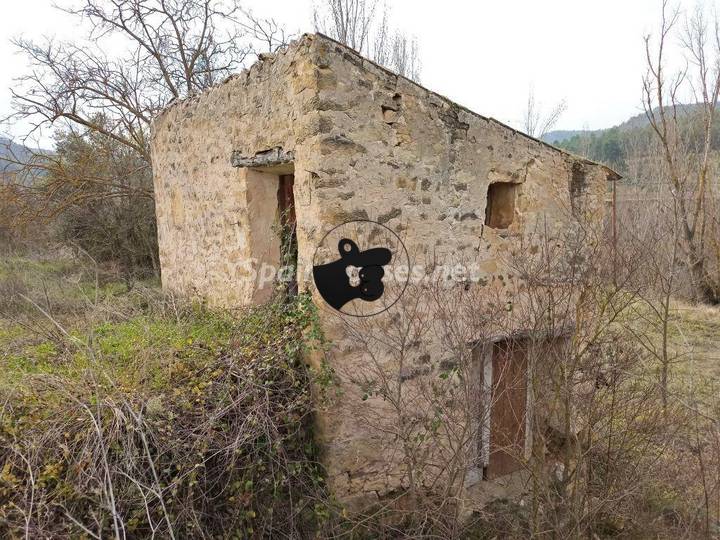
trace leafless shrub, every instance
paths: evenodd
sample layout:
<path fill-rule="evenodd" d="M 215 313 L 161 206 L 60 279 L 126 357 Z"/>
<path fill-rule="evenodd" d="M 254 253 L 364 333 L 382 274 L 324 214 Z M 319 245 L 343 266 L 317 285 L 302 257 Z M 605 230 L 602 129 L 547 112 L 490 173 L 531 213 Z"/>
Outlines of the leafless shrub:
<path fill-rule="evenodd" d="M 469 534 L 521 537 L 570 537 L 672 533 L 684 537 L 712 533 L 717 519 L 717 418 L 708 405 L 693 408 L 686 403 L 687 392 L 667 382 L 679 380 L 670 368 L 677 359 L 656 326 L 648 328 L 637 314 L 650 312 L 663 321 L 673 280 L 663 274 L 661 286 L 647 281 L 647 276 L 673 266 L 672 252 L 663 252 L 650 269 L 639 253 L 621 250 L 581 225 L 552 235 L 541 223 L 536 234 L 526 235 L 505 262 L 519 285 L 510 296 L 469 284 L 426 283 L 408 288 L 380 329 L 372 319 L 343 320 L 344 333 L 363 360 L 338 371 L 363 398 L 352 410 L 369 427 L 378 453 L 393 461 L 385 472 L 399 488 L 370 511 L 352 517 L 360 528 L 379 534 L 403 534 L 413 537 L 461 538 Z M 502 453 L 516 463 L 517 497 L 503 504 L 482 505 L 488 451 L 483 430 L 490 429 L 490 453 Z M 488 412 L 520 389 L 524 387 L 530 404 L 517 423 L 526 427 L 529 438 L 504 437 Z M 488 346 L 510 355 L 522 353 L 528 374 L 516 377 L 512 362 L 493 364 L 497 372 L 492 387 L 484 380 L 482 359 Z"/>
<path fill-rule="evenodd" d="M 290 303 L 281 298 L 264 307 L 231 316 L 178 302 L 173 297 L 139 285 L 118 294 L 107 293 L 96 270 L 95 283 L 84 276 L 81 295 L 75 299 L 76 311 L 69 313 L 53 300 L 76 292 L 49 287 L 43 299 L 35 286 L 18 293 L 21 312 L 0 311 L 0 322 L 23 327 L 38 345 L 27 350 L 21 342 L 2 353 L 3 374 L 0 378 L 0 535 L 11 537 L 117 537 L 208 538 L 220 536 L 307 537 L 322 529 L 332 507 L 324 491 L 321 466 L 316 462 L 311 433 L 312 408 L 310 377 L 301 360 L 309 342 L 301 337 L 315 325 L 313 307 L 304 296 Z M 73 279 L 63 269 L 62 279 Z"/>
<path fill-rule="evenodd" d="M 4 121 L 14 123 L 20 120 L 30 125 L 26 140 L 51 127 L 59 132 L 57 152 L 31 152 L 29 156 L 10 153 L 6 161 L 14 166 L 14 175 L 0 186 L 3 199 L 13 202 L 2 217 L 4 227 L 61 220 L 59 235 L 65 242 L 76 241 L 99 259 L 108 255 L 125 265 L 127 273 L 159 272 L 149 145 L 150 120 L 172 101 L 191 96 L 227 78 L 260 51 L 273 51 L 285 44 L 289 36 L 274 20 L 264 20 L 243 9 L 237 0 L 87 0 L 64 3 L 61 9 L 77 18 L 90 31 L 85 40 L 60 42 L 49 39 L 38 42 L 19 37 L 13 43 L 28 60 L 29 72 L 18 79 L 12 89 L 13 113 Z M 120 46 L 121 53 L 110 54 Z"/>
<path fill-rule="evenodd" d="M 567 104 L 565 100 L 560 101 L 546 113 L 541 110 L 541 106 L 536 100 L 534 89 L 531 88 L 528 94 L 527 104 L 523 120 L 525 133 L 533 137 L 540 139 L 545 135 L 552 130 L 567 109 Z"/>
<path fill-rule="evenodd" d="M 709 303 L 718 303 L 720 286 L 715 254 L 709 246 L 715 245 L 714 234 L 718 232 L 709 210 L 712 206 L 711 182 L 714 166 L 711 154 L 716 107 L 720 91 L 720 71 L 716 68 L 720 50 L 720 28 L 715 20 L 710 22 L 702 5 L 686 20 L 684 29 L 677 32 L 680 16 L 679 9 L 672 10 L 664 1 L 660 31 L 654 43 L 649 35 L 645 39 L 648 70 L 643 80 L 643 102 L 647 118 L 660 146 L 660 154 L 664 167 L 657 180 L 666 184 L 675 202 L 679 230 L 678 243 L 683 262 L 692 280 L 694 299 Z M 669 43 L 673 36 L 679 37 L 686 67 L 676 73 L 669 72 L 667 59 Z M 695 103 L 688 113 L 682 99 Z"/>

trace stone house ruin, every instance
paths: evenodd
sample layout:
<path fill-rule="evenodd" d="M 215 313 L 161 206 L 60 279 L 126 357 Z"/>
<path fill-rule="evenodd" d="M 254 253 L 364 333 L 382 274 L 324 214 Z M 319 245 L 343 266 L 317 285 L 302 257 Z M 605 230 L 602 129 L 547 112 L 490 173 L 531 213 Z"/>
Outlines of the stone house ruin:
<path fill-rule="evenodd" d="M 462 260 L 474 264 L 478 277 L 474 286 L 488 288 L 512 302 L 515 288 L 502 258 L 540 221 L 555 231 L 576 215 L 601 228 L 608 182 L 617 176 L 606 167 L 576 157 L 466 109 L 367 60 L 354 51 L 322 35 L 305 35 L 277 54 L 263 56 L 255 65 L 200 95 L 171 105 L 153 123 L 152 154 L 163 287 L 186 297 L 201 298 L 214 306 L 235 307 L 261 303 L 271 297 L 273 286 L 260 286 L 258 272 L 281 264 L 281 225 L 293 229 L 298 269 L 311 268 L 318 246 L 332 228 L 352 220 L 371 220 L 399 235 L 412 263 L 433 259 L 433 264 Z M 341 374 L 363 362 L 362 353 L 343 332 L 342 316 L 322 302 L 310 273 L 299 270 L 291 279 L 295 289 L 313 293 L 326 333 L 335 346 L 329 361 L 339 375 L 343 396 L 339 404 L 318 414 L 319 432 L 331 486 L 339 499 L 362 505 L 402 488 L 405 481 L 392 457 L 392 441 L 378 435 L 358 411 L 383 404 L 367 396 Z M 529 405 L 525 382 L 529 362 L 522 348 L 511 348 L 502 336 L 477 350 L 479 378 L 486 392 L 502 384 L 497 374 L 505 373 L 519 383 L 489 410 L 478 446 L 479 473 L 467 482 L 488 493 L 500 493 L 520 467 L 501 447 L 502 438 L 527 446 L 525 410 Z M 431 338 L 417 346 L 417 361 L 434 367 L 445 361 L 442 346 Z M 379 328 L 388 323 L 389 310 L 374 317 Z"/>

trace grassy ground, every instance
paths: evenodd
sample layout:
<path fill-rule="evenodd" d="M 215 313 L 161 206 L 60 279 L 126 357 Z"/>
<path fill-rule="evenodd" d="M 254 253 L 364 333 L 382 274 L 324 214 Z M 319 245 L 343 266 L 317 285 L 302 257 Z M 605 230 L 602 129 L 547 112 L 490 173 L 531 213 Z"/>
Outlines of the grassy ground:
<path fill-rule="evenodd" d="M 0 262 L 0 537 L 151 537 L 198 537 L 221 535 L 225 537 L 272 536 L 279 531 L 298 533 L 323 514 L 322 476 L 315 460 L 310 427 L 311 402 L 307 375 L 300 360 L 315 317 L 311 305 L 303 296 L 293 303 L 279 301 L 257 309 L 231 314 L 176 302 L 151 281 L 129 283 L 72 256 L 12 257 Z"/>
<path fill-rule="evenodd" d="M 667 333 L 668 339 L 669 377 L 668 381 L 670 389 L 684 400 L 699 390 L 704 397 L 711 397 L 717 393 L 720 386 L 720 307 L 692 304 L 682 300 L 675 299 L 671 301 Z M 623 326 L 631 330 L 637 344 L 643 344 L 641 348 L 645 354 L 649 367 L 655 367 L 659 374 L 662 363 L 662 310 L 660 302 L 656 301 L 653 308 L 647 303 L 638 299 L 624 313 L 621 318 Z"/>
<path fill-rule="evenodd" d="M 0 384 L 17 384 L 27 375 L 32 374 L 80 371 L 89 365 L 88 351 L 92 351 L 93 360 L 102 364 L 115 373 L 138 355 L 144 356 L 144 364 L 151 370 L 181 350 L 186 340 L 201 331 L 206 335 L 216 332 L 218 339 L 224 337 L 220 331 L 220 324 L 195 322 L 192 329 L 178 318 L 174 320 L 170 317 L 152 317 L 148 309 L 151 305 L 158 307 L 157 314 L 165 309 L 164 300 L 155 282 L 149 281 L 131 284 L 114 278 L 110 273 L 85 264 L 69 255 L 60 258 L 52 256 L 38 258 L 10 257 L 0 261 Z M 201 323 L 205 328 L 197 328 Z"/>
<path fill-rule="evenodd" d="M 33 272 L 19 289 L 16 297 L 0 319 L 0 380 L 16 379 L 32 373 L 68 373 L 88 368 L 91 362 L 101 364 L 115 376 L 134 377 L 150 381 L 150 374 L 164 373 L 176 358 L 201 352 L 210 356 L 228 341 L 232 325 L 230 317 L 197 310 L 193 315 L 175 313 L 157 288 L 138 283 L 130 289 L 126 283 L 107 281 L 97 284 L 82 279 L 82 269 L 75 268 L 68 276 L 67 267 L 58 268 L 48 265 L 41 273 Z M 38 268 L 34 262 L 13 261 L 15 268 Z M 129 374 L 131 368 L 141 368 L 144 374 Z"/>
<path fill-rule="evenodd" d="M 151 281 L 130 283 L 77 257 L 52 255 L 45 257 L 13 257 L 0 260 L 0 394 L 4 399 L 0 404 L 0 537 L 21 537 L 32 522 L 29 537 L 69 537 L 114 536 L 114 515 L 129 537 L 166 536 L 171 528 L 178 537 L 198 537 L 198 525 L 223 537 L 276 536 L 290 531 L 310 535 L 321 529 L 334 511 L 326 496 L 307 424 L 312 408 L 307 379 L 296 363 L 309 330 L 314 328 L 313 309 L 305 299 L 296 304 L 279 304 L 231 315 L 177 302 Z M 690 387 L 710 390 L 720 383 L 720 309 L 672 302 L 669 345 L 676 356 L 672 369 L 673 386 L 682 393 Z M 698 481 L 687 476 L 697 443 L 683 434 L 673 446 L 664 449 L 667 461 L 664 471 L 674 492 L 659 491 L 658 502 L 648 499 L 649 515 L 675 514 Z M 642 306 L 626 323 L 639 326 L 657 346 L 659 337 Z M 692 501 L 702 498 L 694 491 Z"/>
<path fill-rule="evenodd" d="M 702 378 L 711 378 L 720 383 L 720 307 L 699 306 L 677 301 L 672 304 L 670 334 L 672 347 L 682 355 L 681 359 L 689 371 Z"/>

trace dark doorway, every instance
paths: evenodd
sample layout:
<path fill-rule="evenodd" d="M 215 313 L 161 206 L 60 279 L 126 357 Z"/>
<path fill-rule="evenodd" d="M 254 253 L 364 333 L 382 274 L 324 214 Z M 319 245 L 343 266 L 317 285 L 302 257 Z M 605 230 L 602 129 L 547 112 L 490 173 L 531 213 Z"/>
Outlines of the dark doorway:
<path fill-rule="evenodd" d="M 281 250 L 280 264 L 283 272 L 282 277 L 287 288 L 287 292 L 291 297 L 298 294 L 297 273 L 297 263 L 298 253 L 296 229 L 296 217 L 293 188 L 294 184 L 294 174 L 279 175 L 278 204 L 280 228 Z"/>

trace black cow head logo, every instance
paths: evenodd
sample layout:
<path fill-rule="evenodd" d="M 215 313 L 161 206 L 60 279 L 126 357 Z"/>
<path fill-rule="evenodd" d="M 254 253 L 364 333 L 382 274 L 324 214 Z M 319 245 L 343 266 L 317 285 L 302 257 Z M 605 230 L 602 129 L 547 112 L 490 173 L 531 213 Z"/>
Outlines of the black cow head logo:
<path fill-rule="evenodd" d="M 323 299 L 335 309 L 341 310 L 344 305 L 355 299 L 359 299 L 370 302 L 381 298 L 384 291 L 384 285 L 382 281 L 384 274 L 383 266 L 389 264 L 393 256 L 389 249 L 382 247 L 376 247 L 361 252 L 355 242 L 347 238 L 342 238 L 338 244 L 339 259 L 330 263 L 313 266 L 313 277 L 318 290 Z"/>

